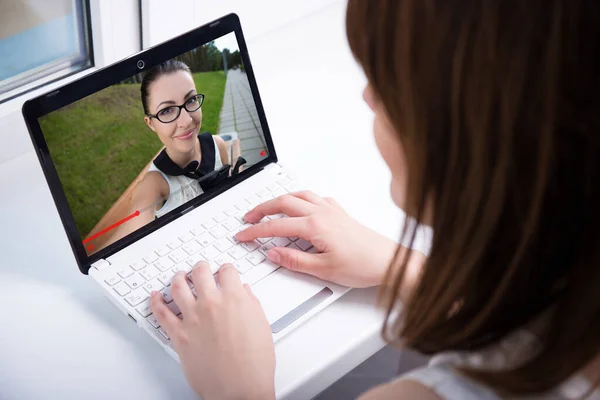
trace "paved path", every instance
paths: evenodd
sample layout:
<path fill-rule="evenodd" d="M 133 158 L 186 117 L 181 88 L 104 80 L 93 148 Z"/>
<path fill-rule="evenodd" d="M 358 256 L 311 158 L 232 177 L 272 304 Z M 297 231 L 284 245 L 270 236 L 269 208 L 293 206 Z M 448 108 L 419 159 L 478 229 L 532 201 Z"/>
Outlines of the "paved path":
<path fill-rule="evenodd" d="M 228 72 L 222 109 L 220 116 L 220 121 L 218 134 L 225 134 L 236 130 L 240 143 L 243 157 L 247 160 L 248 165 L 253 165 L 265 157 L 266 144 L 263 138 L 263 132 L 261 127 L 249 84 L 246 74 L 238 70 L 229 70 Z"/>

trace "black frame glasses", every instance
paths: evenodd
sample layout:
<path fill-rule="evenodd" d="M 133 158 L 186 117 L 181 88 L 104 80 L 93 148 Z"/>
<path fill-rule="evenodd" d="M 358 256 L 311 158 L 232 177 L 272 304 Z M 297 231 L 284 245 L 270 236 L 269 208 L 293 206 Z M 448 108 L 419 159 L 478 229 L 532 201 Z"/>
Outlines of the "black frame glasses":
<path fill-rule="evenodd" d="M 187 99 L 185 103 L 181 105 L 174 105 L 168 106 L 160 110 L 154 115 L 150 114 L 145 115 L 151 118 L 155 118 L 159 121 L 163 123 L 169 123 L 173 122 L 179 118 L 182 109 L 185 108 L 187 112 L 191 113 L 196 111 L 200 109 L 203 104 L 205 98 L 205 94 L 197 94 Z M 170 110 L 173 110 L 173 113 L 166 113 Z M 190 102 L 192 100 L 196 100 L 198 101 Z"/>

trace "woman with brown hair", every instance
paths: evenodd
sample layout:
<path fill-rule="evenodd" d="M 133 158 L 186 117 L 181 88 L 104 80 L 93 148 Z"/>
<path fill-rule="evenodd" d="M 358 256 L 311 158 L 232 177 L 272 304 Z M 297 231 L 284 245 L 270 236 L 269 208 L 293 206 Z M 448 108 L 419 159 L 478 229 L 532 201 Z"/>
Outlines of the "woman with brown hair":
<path fill-rule="evenodd" d="M 600 5 L 595 0 L 349 0 L 347 15 L 347 33 L 351 49 L 369 80 L 363 97 L 375 113 L 374 134 L 378 147 L 392 174 L 391 193 L 393 200 L 418 222 L 433 227 L 432 249 L 427 257 L 390 241 L 352 220 L 334 201 L 309 192 L 291 194 L 263 203 L 248 213 L 245 219 L 256 224 L 236 236 L 241 241 L 274 236 L 299 236 L 311 241 L 320 253 L 309 254 L 285 248 L 271 249 L 269 257 L 282 266 L 353 287 L 381 285 L 380 299 L 388 314 L 382 332 L 387 340 L 434 356 L 429 365 L 364 394 L 364 399 L 480 399 L 525 398 L 553 399 L 600 398 L 594 387 L 600 377 L 600 237 L 595 232 L 600 223 L 600 99 Z M 269 326 L 255 297 L 242 285 L 234 267 L 224 267 L 219 273 L 219 290 L 207 266 L 200 265 L 192 272 L 197 298 L 192 294 L 182 273 L 174 278 L 172 294 L 183 313 L 181 321 L 166 308 L 160 296 L 152 296 L 152 309 L 173 340 L 189 382 L 203 398 L 273 398 L 274 352 Z M 264 216 L 279 213 L 290 216 L 257 224 Z M 415 230 L 406 228 L 401 243 L 412 242 Z"/>

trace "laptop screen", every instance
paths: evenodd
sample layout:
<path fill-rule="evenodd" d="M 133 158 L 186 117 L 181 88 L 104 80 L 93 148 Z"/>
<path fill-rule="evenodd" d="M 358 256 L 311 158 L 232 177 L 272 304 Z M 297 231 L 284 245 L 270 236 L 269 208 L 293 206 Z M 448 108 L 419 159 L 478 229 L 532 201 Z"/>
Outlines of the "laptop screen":
<path fill-rule="evenodd" d="M 38 120 L 87 254 L 92 254 L 195 199 L 210 190 L 224 184 L 268 156 L 267 146 L 236 38 L 232 32 L 84 98 L 43 116 Z"/>

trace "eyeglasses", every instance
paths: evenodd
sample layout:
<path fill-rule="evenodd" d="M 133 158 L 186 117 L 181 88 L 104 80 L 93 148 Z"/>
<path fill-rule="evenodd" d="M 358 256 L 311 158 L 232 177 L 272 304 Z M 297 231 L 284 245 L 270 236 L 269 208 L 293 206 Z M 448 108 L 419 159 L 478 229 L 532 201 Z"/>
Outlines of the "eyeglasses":
<path fill-rule="evenodd" d="M 166 107 L 160 110 L 154 115 L 150 114 L 146 114 L 146 116 L 156 119 L 163 123 L 169 123 L 175 121 L 180 115 L 182 108 L 185 108 L 189 113 L 194 112 L 201 108 L 205 98 L 204 94 L 196 94 L 188 99 L 183 105 L 175 105 Z"/>

